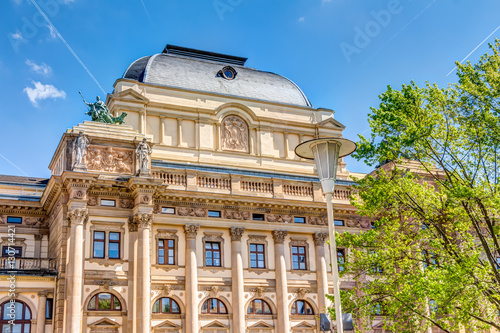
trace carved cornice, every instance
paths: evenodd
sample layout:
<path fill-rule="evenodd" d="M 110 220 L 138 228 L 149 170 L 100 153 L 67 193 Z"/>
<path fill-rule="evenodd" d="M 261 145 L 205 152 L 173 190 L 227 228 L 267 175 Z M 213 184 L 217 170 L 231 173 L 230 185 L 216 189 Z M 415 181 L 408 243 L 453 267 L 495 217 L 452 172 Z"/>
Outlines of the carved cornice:
<path fill-rule="evenodd" d="M 284 230 L 273 230 L 272 233 L 273 239 L 275 244 L 283 244 L 287 235 L 288 235 L 288 231 Z"/>
<path fill-rule="evenodd" d="M 186 224 L 185 227 L 185 232 L 186 238 L 195 238 L 199 229 L 200 226 L 199 225 L 191 224 Z"/>
<path fill-rule="evenodd" d="M 88 220 L 88 209 L 86 208 L 78 208 L 68 212 L 67 215 L 68 220 L 70 223 L 70 225 L 84 225 Z"/>
<path fill-rule="evenodd" d="M 241 241 L 242 235 L 245 230 L 245 228 L 233 227 L 232 226 L 229 230 L 231 236 L 231 240 L 234 241 Z"/>
<path fill-rule="evenodd" d="M 321 232 L 317 232 L 313 234 L 313 238 L 315 246 L 324 246 L 326 239 L 328 239 L 328 233 Z"/>
<path fill-rule="evenodd" d="M 150 229 L 153 221 L 153 214 L 151 213 L 142 213 L 134 216 L 133 219 L 134 223 L 136 224 L 138 228 L 145 228 Z"/>

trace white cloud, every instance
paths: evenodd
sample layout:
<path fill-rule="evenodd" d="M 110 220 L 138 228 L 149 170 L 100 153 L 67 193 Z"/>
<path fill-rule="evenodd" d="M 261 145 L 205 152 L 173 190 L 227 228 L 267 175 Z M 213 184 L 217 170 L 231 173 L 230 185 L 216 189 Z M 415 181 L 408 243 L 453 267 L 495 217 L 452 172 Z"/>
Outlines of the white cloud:
<path fill-rule="evenodd" d="M 54 99 L 59 98 L 65 99 L 66 94 L 63 90 L 59 90 L 52 85 L 47 84 L 47 85 L 41 84 L 43 83 L 33 81 L 34 88 L 26 87 L 23 91 L 27 94 L 29 99 L 33 105 L 33 106 L 38 107 L 38 101 L 47 99 L 52 98 Z"/>
<path fill-rule="evenodd" d="M 23 34 L 18 30 L 16 30 L 16 33 L 11 33 L 11 37 L 16 40 L 22 40 L 25 38 L 21 35 Z"/>
<path fill-rule="evenodd" d="M 301 17 L 298 19 L 299 20 L 297 21 L 301 23 L 305 21 L 305 17 Z"/>
<path fill-rule="evenodd" d="M 29 66 L 31 70 L 39 74 L 44 74 L 42 75 L 49 76 L 52 72 L 52 68 L 44 63 L 40 64 L 42 65 L 37 65 L 37 64 L 27 59 L 25 63 Z"/>
<path fill-rule="evenodd" d="M 51 38 L 55 39 L 57 37 L 57 33 L 54 27 L 53 26 L 48 24 L 47 27 L 49 29 Z"/>

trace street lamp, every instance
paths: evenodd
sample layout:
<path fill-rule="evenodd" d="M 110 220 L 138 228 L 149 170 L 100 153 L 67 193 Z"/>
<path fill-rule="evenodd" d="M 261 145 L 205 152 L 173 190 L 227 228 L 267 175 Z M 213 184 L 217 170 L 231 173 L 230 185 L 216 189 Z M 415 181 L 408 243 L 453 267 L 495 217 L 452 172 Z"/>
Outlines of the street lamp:
<path fill-rule="evenodd" d="M 307 141 L 300 144 L 295 148 L 295 154 L 300 157 L 308 159 L 314 159 L 317 169 L 323 192 L 326 196 L 330 245 L 330 253 L 332 264 L 332 273 L 333 277 L 335 306 L 337 333 L 343 333 L 343 324 L 340 298 L 339 277 L 337 258 L 333 212 L 332 195 L 334 191 L 338 162 L 339 158 L 349 155 L 355 151 L 357 147 L 355 143 L 349 140 L 340 138 L 327 137 Z"/>

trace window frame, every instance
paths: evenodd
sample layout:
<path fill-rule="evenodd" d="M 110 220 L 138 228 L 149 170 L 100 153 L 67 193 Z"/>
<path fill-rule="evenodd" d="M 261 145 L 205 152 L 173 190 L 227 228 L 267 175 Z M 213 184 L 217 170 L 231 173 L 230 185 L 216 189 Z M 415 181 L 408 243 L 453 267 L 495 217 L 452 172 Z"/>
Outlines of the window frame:
<path fill-rule="evenodd" d="M 200 310 L 200 314 L 205 315 L 228 315 L 229 313 L 227 305 L 220 299 L 215 297 L 210 297 L 203 302 Z M 216 313 L 212 313 L 210 310 L 210 304 L 207 304 L 207 312 L 203 312 L 203 308 L 205 304 L 212 300 L 216 300 L 217 302 L 217 311 Z M 221 304 L 224 306 L 225 312 L 221 313 L 220 310 L 220 304 Z"/>
<path fill-rule="evenodd" d="M 255 315 L 262 316 L 264 315 L 271 316 L 273 315 L 273 311 L 271 307 L 268 302 L 261 298 L 255 298 L 248 303 L 246 314 L 249 315 Z M 262 303 L 262 305 L 263 313 L 256 313 L 255 310 L 256 308 L 254 303 L 256 302 L 254 301 L 261 301 Z M 264 305 L 268 307 L 270 313 L 265 313 L 264 309 Z M 249 312 L 250 307 L 252 307 L 253 312 Z"/>
<path fill-rule="evenodd" d="M 33 332 L 32 320 L 36 320 L 36 318 L 33 318 L 33 313 L 31 309 L 27 303 L 21 300 L 16 299 L 15 302 L 16 303 L 22 304 L 22 309 L 21 311 L 22 315 L 22 319 L 14 319 L 16 325 L 21 325 L 21 333 Z M 8 300 L 0 304 L 0 328 L 4 329 L 2 325 L 9 324 L 12 319 L 3 319 L 5 314 L 4 313 L 4 309 L 7 304 L 10 304 L 10 300 Z M 25 325 L 29 323 L 29 330 L 25 330 Z M 26 317 L 26 308 L 29 314 L 29 319 L 24 317 Z"/>
<path fill-rule="evenodd" d="M 266 269 L 266 262 L 267 264 L 266 255 L 266 244 L 260 243 L 249 243 L 249 268 L 254 269 Z M 256 267 L 252 266 L 252 256 L 253 252 L 256 256 L 256 257 L 255 261 L 257 265 Z M 259 254 L 263 254 L 263 259 L 261 260 L 257 259 Z M 259 267 L 259 262 L 262 261 L 263 263 L 263 267 Z M 262 245 L 262 251 L 259 251 L 257 248 Z M 252 246 L 255 246 L 256 250 L 252 252 Z"/>
<path fill-rule="evenodd" d="M 16 255 L 16 254 L 12 257 L 17 258 L 23 258 L 23 246 L 13 246 L 3 245 L 2 248 L 2 257 L 11 257 L 9 254 L 9 248 L 11 249 L 15 249 L 19 250 L 19 255 Z"/>
<path fill-rule="evenodd" d="M 174 266 L 177 265 L 176 255 L 177 249 L 176 239 L 172 238 L 158 238 L 157 241 L 157 264 L 160 265 Z M 170 259 L 169 250 L 173 250 L 173 263 L 169 263 L 169 257 Z M 160 256 L 160 249 L 163 249 L 163 256 Z M 172 241 L 173 243 L 172 247 L 170 247 L 169 242 Z M 163 263 L 160 262 L 160 257 L 163 257 Z M 160 246 L 160 241 L 162 241 L 164 246 Z"/>
<path fill-rule="evenodd" d="M 92 258 L 95 259 L 106 259 L 106 231 L 97 230 L 93 230 L 92 239 Z M 102 257 L 100 256 L 96 256 L 96 252 L 95 254 L 96 248 L 96 243 L 101 243 L 103 244 L 102 253 Z M 103 235 L 102 241 L 101 239 L 96 239 L 96 233 L 102 233 Z"/>
<path fill-rule="evenodd" d="M 98 311 L 96 312 L 105 311 L 123 311 L 123 307 L 120 300 L 117 296 L 112 293 L 108 292 L 101 292 L 94 294 L 90 299 L 87 304 L 87 311 Z M 99 309 L 99 295 L 103 295 L 101 294 L 109 294 L 111 297 L 111 302 L 110 300 L 111 308 L 109 309 Z M 94 298 L 95 300 L 94 309 L 89 308 L 91 303 Z M 116 310 L 114 300 L 116 300 L 121 308 L 117 309 Z"/>
<path fill-rule="evenodd" d="M 345 220 L 340 220 L 341 219 L 337 220 L 334 220 L 334 225 L 335 227 L 340 226 L 345 226 Z"/>
<path fill-rule="evenodd" d="M 303 299 L 296 299 L 292 304 L 292 305 L 290 309 L 290 315 L 295 316 L 314 316 L 315 314 L 314 308 L 312 306 L 309 302 Z M 298 313 L 298 310 L 297 303 L 300 302 L 304 303 L 304 309 L 309 308 L 311 312 L 312 313 Z M 293 313 L 294 309 L 295 308 L 296 313 Z M 304 311 L 307 312 L 307 310 Z"/>
<path fill-rule="evenodd" d="M 221 249 L 222 243 L 218 241 L 208 241 L 204 242 L 204 266 L 207 267 L 223 267 L 222 262 L 222 251 Z M 213 254 L 218 252 L 219 256 L 219 265 L 214 265 L 214 258 Z M 210 265 L 207 264 L 207 259 L 208 261 L 207 254 L 209 251 L 211 254 L 211 256 L 210 260 L 212 260 L 212 264 Z M 218 249 L 213 249 L 213 248 L 214 243 L 218 245 Z M 207 250 L 207 244 L 210 244 L 211 248 Z"/>
<path fill-rule="evenodd" d="M 297 271 L 307 271 L 308 269 L 308 264 L 307 251 L 308 249 L 306 245 L 292 245 L 291 243 L 291 266 L 292 270 Z M 298 261 L 297 259 L 298 264 L 298 268 L 294 268 L 294 256 L 296 256 L 297 254 Z M 301 267 L 300 263 L 301 265 L 300 259 L 303 255 L 304 259 L 304 268 L 299 268 Z M 304 253 L 300 255 L 300 248 L 304 248 Z M 294 248 L 297 248 L 297 253 L 294 253 Z"/>
<path fill-rule="evenodd" d="M 15 216 L 7 216 L 6 221 L 6 223 L 18 224 L 22 224 L 23 222 L 23 217 Z M 15 218 L 16 222 L 12 221 L 13 218 L 14 220 Z M 19 219 L 19 221 L 16 220 Z"/>
<path fill-rule="evenodd" d="M 107 250 L 108 259 L 121 259 L 122 255 L 121 254 L 121 247 L 122 237 L 120 232 L 110 231 L 109 230 L 107 240 L 108 238 L 108 252 Z M 118 257 L 112 257 L 110 256 L 111 244 L 118 244 Z M 111 236 L 112 232 L 114 234 L 118 234 L 118 240 L 111 240 Z"/>
<path fill-rule="evenodd" d="M 339 272 L 341 272 L 345 271 L 346 257 L 346 249 L 342 248 L 337 248 L 337 263 Z M 340 261 L 341 257 L 343 259 L 343 262 Z M 340 256 L 339 257 L 339 253 L 342 253 L 342 255 Z"/>
<path fill-rule="evenodd" d="M 153 302 L 152 314 L 163 314 L 176 315 L 180 315 L 182 312 L 178 302 L 172 298 L 170 297 L 160 297 L 154 302 Z M 163 300 L 165 299 L 169 300 L 170 305 L 169 309 L 171 310 L 168 312 L 166 312 L 162 311 L 163 307 Z M 176 304 L 179 311 L 177 312 L 172 312 L 172 303 L 174 303 Z M 158 301 L 159 303 L 159 310 L 160 311 L 156 312 L 153 310 L 155 305 Z"/>

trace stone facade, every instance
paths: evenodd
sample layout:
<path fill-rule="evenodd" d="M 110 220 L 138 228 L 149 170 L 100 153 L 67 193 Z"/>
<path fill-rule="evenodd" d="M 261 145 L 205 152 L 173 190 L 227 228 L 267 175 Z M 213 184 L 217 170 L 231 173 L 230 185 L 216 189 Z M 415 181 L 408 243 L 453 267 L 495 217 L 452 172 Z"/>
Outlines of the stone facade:
<path fill-rule="evenodd" d="M 10 284 L 6 278 L 15 276 L 15 296 L 26 315 L 18 321 L 32 326 L 30 332 L 74 333 L 79 332 L 260 333 L 319 332 L 318 316 L 329 304 L 324 295 L 332 292 L 329 251 L 326 243 L 328 231 L 325 200 L 312 162 L 295 156 L 294 149 L 297 144 L 318 137 L 341 137 L 344 126 L 333 118 L 333 111 L 145 83 L 130 79 L 118 79 L 106 102 L 114 116 L 126 111 L 125 125 L 111 125 L 87 121 L 65 131 L 49 165 L 52 175 L 48 180 L 34 180 L 21 177 L 0 177 L 0 230 L 3 256 L 0 262 L 0 301 L 7 310 Z M 370 228 L 370 223 L 360 218 L 349 202 L 350 174 L 340 160 L 337 186 L 334 195 L 335 219 L 344 221 L 338 231 L 353 232 Z M 142 142 L 149 146 L 151 155 L 139 165 L 136 149 Z M 80 137 L 86 137 L 88 144 L 76 158 L 73 143 Z M 17 251 L 18 259 L 9 261 L 8 246 Z M 340 287 L 349 288 L 354 283 L 344 278 Z"/>

